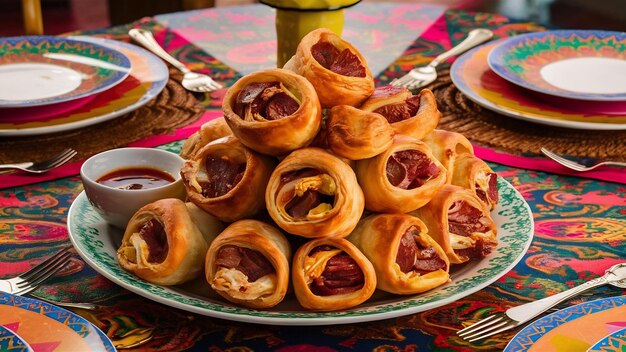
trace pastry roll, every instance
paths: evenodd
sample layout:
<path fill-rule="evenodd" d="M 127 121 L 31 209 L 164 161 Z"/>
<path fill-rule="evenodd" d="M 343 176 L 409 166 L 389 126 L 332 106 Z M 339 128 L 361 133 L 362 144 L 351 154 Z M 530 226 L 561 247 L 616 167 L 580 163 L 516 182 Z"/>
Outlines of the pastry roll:
<path fill-rule="evenodd" d="M 363 194 L 353 171 L 348 164 L 337 157 L 321 149 L 315 148 L 305 148 L 293 152 L 284 159 L 276 168 L 272 174 L 265 195 L 265 199 L 268 212 L 277 225 L 289 233 L 309 238 L 324 237 L 345 237 L 354 229 L 362 213 L 364 206 Z"/>
<path fill-rule="evenodd" d="M 291 257 L 291 251 L 289 243 L 283 234 L 272 226 L 256 220 L 240 220 L 230 225 L 213 241 L 206 254 L 205 268 L 206 280 L 217 293 L 229 301 L 251 308 L 270 308 L 281 302 L 287 292 L 289 280 L 289 265 Z"/>
<path fill-rule="evenodd" d="M 481 159 L 471 154 L 464 154 L 457 157 L 454 164 L 451 184 L 466 188 L 475 193 L 488 208 L 489 210 L 493 210 L 498 201 L 498 197 L 497 174 L 493 172 L 489 166 Z"/>
<path fill-rule="evenodd" d="M 434 238 L 444 250 L 451 264 L 460 264 L 470 260 L 487 256 L 497 245 L 497 226 L 490 216 L 488 209 L 474 193 L 467 189 L 452 185 L 446 185 L 429 203 L 412 214 L 420 218 L 428 227 L 430 236 Z"/>
<path fill-rule="evenodd" d="M 394 132 L 392 127 L 382 115 L 375 113 L 363 111 L 348 105 L 340 105 L 332 108 L 326 121 L 328 132 L 327 138 L 329 146 L 334 153 L 340 156 L 353 160 L 366 159 L 377 155 L 381 153 L 392 145 Z"/>
<path fill-rule="evenodd" d="M 433 131 L 439 122 L 441 115 L 437 107 L 437 103 L 434 95 L 431 90 L 425 89 L 421 90 L 417 95 L 413 95 L 408 89 L 401 87 L 388 86 L 377 87 L 372 95 L 363 104 L 360 108 L 362 110 L 375 112 L 384 116 L 392 126 L 396 133 L 407 135 L 420 140 L 429 133 Z"/>
<path fill-rule="evenodd" d="M 281 69 L 269 69 L 249 74 L 241 78 L 227 91 L 223 103 L 223 109 L 226 121 L 233 132 L 243 144 L 260 153 L 278 156 L 307 145 L 313 140 L 320 128 L 322 118 L 320 104 L 315 89 L 306 79 L 290 71 Z"/>
<path fill-rule="evenodd" d="M 443 165 L 448 171 L 446 179 L 446 183 L 451 183 L 454 170 L 454 162 L 460 155 L 467 154 L 474 154 L 473 147 L 467 138 L 461 134 L 455 132 L 435 129 L 429 134 L 423 138 L 423 142 L 429 145 L 433 154 Z"/>
<path fill-rule="evenodd" d="M 193 134 L 186 140 L 181 149 L 180 156 L 185 159 L 191 159 L 195 153 L 205 145 L 214 140 L 233 134 L 226 122 L 224 117 L 219 117 L 203 124 L 198 131 Z"/>
<path fill-rule="evenodd" d="M 263 195 L 274 165 L 273 158 L 255 152 L 244 146 L 233 135 L 211 142 L 197 152 L 191 160 L 186 160 L 181 169 L 181 174 L 187 192 L 188 200 L 210 214 L 225 222 L 232 222 L 255 214 L 265 206 Z"/>
<path fill-rule="evenodd" d="M 177 285 L 197 277 L 201 272 L 208 245 L 204 237 L 191 218 L 183 201 L 171 198 L 159 200 L 146 205 L 138 210 L 129 221 L 116 256 L 121 267 L 128 271 L 149 282 L 160 285 Z"/>
<path fill-rule="evenodd" d="M 359 305 L 371 297 L 376 287 L 376 274 L 372 265 L 364 255 L 351 243 L 344 239 L 338 238 L 319 238 L 306 243 L 299 248 L 295 254 L 292 266 L 292 281 L 296 298 L 303 307 L 310 310 L 325 311 L 331 311 L 350 308 Z"/>
<path fill-rule="evenodd" d="M 439 244 L 427 234 L 428 230 L 425 224 L 418 218 L 405 214 L 376 214 L 363 219 L 347 239 L 349 241 L 357 246 L 373 265 L 377 278 L 377 288 L 391 293 L 404 295 L 424 292 L 439 286 L 449 281 L 449 261 L 445 253 Z"/>
<path fill-rule="evenodd" d="M 301 41 L 294 56 L 285 64 L 284 68 L 303 76 L 312 83 L 319 97 L 322 107 L 328 108 L 338 105 L 346 105 L 357 106 L 374 92 L 374 81 L 365 59 L 352 45 L 333 32 L 325 28 L 321 28 L 310 32 Z"/>
<path fill-rule="evenodd" d="M 402 135 L 396 135 L 392 146 L 384 152 L 373 158 L 356 161 L 356 174 L 365 196 L 365 208 L 371 211 L 393 213 L 400 212 L 405 213 L 416 209 L 427 203 L 444 185 L 446 177 L 446 170 L 432 154 L 430 148 L 425 144 L 416 139 Z"/>

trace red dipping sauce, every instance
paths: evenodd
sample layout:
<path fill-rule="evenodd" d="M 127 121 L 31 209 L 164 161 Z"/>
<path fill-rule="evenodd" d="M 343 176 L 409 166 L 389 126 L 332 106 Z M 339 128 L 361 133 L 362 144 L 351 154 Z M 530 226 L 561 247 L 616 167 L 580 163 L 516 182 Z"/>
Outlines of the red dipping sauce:
<path fill-rule="evenodd" d="M 127 190 L 137 190 L 154 188 L 166 185 L 174 182 L 176 180 L 168 173 L 158 169 L 146 167 L 133 167 L 114 170 L 102 176 L 96 180 L 96 182 L 109 187 Z"/>

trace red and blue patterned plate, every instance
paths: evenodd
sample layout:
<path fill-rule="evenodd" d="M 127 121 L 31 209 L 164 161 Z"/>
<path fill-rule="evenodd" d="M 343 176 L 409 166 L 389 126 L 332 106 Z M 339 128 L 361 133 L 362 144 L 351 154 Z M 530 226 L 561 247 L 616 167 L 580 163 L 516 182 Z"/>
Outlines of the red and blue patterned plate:
<path fill-rule="evenodd" d="M 509 38 L 503 41 L 490 52 L 488 59 L 489 65 L 494 72 L 506 80 L 517 85 L 541 93 L 571 99 L 595 101 L 626 101 L 626 33 L 594 30 L 557 30 L 541 32 L 529 33 Z"/>
<path fill-rule="evenodd" d="M 0 107 L 30 107 L 58 103 L 86 97 L 111 88 L 123 81 L 129 75 L 131 68 L 131 61 L 125 54 L 113 48 L 95 43 L 66 38 L 47 36 L 26 36 L 18 37 L 0 38 Z"/>

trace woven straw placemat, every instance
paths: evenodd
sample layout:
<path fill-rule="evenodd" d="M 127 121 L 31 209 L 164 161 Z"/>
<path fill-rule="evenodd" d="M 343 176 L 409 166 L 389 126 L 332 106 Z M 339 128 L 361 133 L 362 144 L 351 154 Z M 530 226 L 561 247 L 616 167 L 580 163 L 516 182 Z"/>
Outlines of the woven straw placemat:
<path fill-rule="evenodd" d="M 0 139 L 0 163 L 9 163 L 25 161 L 37 161 L 45 159 L 51 155 L 69 146 L 79 153 L 73 160 L 83 160 L 102 151 L 125 146 L 132 142 L 155 135 L 172 133 L 176 128 L 190 124 L 200 118 L 205 110 L 204 105 L 190 92 L 184 89 L 180 84 L 181 74 L 170 68 L 170 78 L 162 92 L 154 99 L 135 111 L 105 122 L 79 129 L 54 134 L 23 137 L 12 137 Z"/>
<path fill-rule="evenodd" d="M 438 128 L 461 133 L 473 142 L 499 151 L 515 155 L 541 155 L 540 148 L 544 147 L 555 152 L 573 156 L 597 158 L 626 161 L 626 131 L 610 131 L 580 130 L 556 127 L 533 123 L 505 116 L 483 108 L 470 100 L 454 86 L 447 71 L 442 71 L 438 80 L 429 87 L 435 93 L 442 116 Z"/>

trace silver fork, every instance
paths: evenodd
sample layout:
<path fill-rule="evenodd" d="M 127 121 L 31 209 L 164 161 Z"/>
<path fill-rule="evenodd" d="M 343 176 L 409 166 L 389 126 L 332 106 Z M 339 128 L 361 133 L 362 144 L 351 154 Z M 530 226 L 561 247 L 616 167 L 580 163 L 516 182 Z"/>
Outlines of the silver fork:
<path fill-rule="evenodd" d="M 50 158 L 46 160 L 39 162 L 24 162 L 20 163 L 4 164 L 0 165 L 0 174 L 6 173 L 12 170 L 20 170 L 31 173 L 43 173 L 51 170 L 64 164 L 73 158 L 77 153 L 76 151 L 70 148 L 68 148 Z"/>
<path fill-rule="evenodd" d="M 516 327 L 534 318 L 547 310 L 563 301 L 592 288 L 607 284 L 622 288 L 626 288 L 626 263 L 621 263 L 613 266 L 608 269 L 603 276 L 589 281 L 573 288 L 552 296 L 511 308 L 505 312 L 492 315 L 473 324 L 461 330 L 457 331 L 457 335 L 470 342 L 488 337 Z"/>
<path fill-rule="evenodd" d="M 189 69 L 182 63 L 165 51 L 157 42 L 151 32 L 143 29 L 135 29 L 129 30 L 129 34 L 133 39 L 158 56 L 172 65 L 184 74 L 182 82 L 183 87 L 190 91 L 206 93 L 214 91 L 223 87 L 222 85 L 216 82 L 210 77 L 206 75 L 194 72 Z"/>
<path fill-rule="evenodd" d="M 0 291 L 6 292 L 17 295 L 24 295 L 33 291 L 41 285 L 46 280 L 58 272 L 67 265 L 71 258 L 71 254 L 68 250 L 73 247 L 67 246 L 55 254 L 26 272 L 10 279 L 0 280 Z M 100 306 L 90 303 L 77 303 L 53 301 L 40 297 L 36 297 L 38 299 L 56 305 L 71 308 L 80 308 L 90 310 L 96 309 Z"/>
<path fill-rule="evenodd" d="M 415 68 L 400 78 L 392 81 L 389 85 L 403 87 L 412 90 L 426 86 L 436 80 L 437 76 L 436 67 L 443 62 L 452 56 L 458 55 L 472 48 L 489 40 L 493 37 L 493 33 L 490 29 L 475 29 L 469 32 L 467 37 L 460 43 L 451 49 L 439 55 L 427 65 Z"/>
<path fill-rule="evenodd" d="M 9 293 L 17 295 L 24 295 L 34 290 L 44 281 L 56 273 L 61 269 L 69 262 L 71 255 L 68 250 L 72 247 L 68 246 L 56 253 L 56 254 L 22 274 L 10 279 L 0 280 L 0 290 Z"/>
<path fill-rule="evenodd" d="M 601 166 L 617 166 L 626 167 L 626 163 L 622 162 L 610 161 L 605 161 L 599 162 L 589 166 L 581 164 L 577 162 L 563 157 L 547 149 L 542 147 L 541 152 L 548 157 L 558 163 L 564 166 L 573 170 L 583 172 L 592 170 Z"/>

